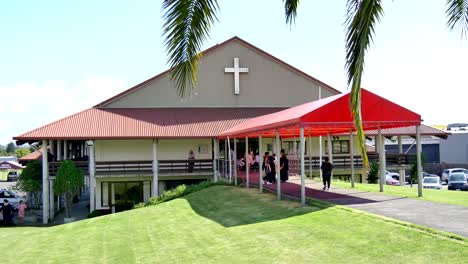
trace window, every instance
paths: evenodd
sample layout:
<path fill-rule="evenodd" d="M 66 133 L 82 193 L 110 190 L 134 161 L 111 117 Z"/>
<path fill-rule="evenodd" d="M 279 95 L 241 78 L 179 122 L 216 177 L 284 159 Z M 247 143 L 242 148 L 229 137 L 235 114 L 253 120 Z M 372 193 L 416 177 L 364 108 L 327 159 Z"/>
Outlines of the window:
<path fill-rule="evenodd" d="M 332 140 L 332 153 L 335 154 L 346 154 L 350 153 L 349 146 L 349 140 Z M 325 144 L 325 154 L 328 154 L 328 142 L 326 139 Z"/>

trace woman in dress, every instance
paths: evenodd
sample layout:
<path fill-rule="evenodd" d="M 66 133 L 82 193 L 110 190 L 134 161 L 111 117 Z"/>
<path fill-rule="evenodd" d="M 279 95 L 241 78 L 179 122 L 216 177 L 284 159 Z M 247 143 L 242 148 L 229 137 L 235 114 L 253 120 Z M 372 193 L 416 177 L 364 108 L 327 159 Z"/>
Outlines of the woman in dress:
<path fill-rule="evenodd" d="M 25 212 L 27 208 L 27 206 L 21 199 L 17 207 L 18 211 L 18 220 L 19 224 L 23 224 L 24 222 Z"/>

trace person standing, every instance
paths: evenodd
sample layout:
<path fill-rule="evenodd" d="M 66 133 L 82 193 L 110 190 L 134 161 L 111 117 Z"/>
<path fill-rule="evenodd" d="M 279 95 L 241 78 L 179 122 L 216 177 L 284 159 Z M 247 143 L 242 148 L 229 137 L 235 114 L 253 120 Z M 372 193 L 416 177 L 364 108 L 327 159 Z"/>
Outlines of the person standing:
<path fill-rule="evenodd" d="M 3 215 L 3 219 L 1 225 L 2 226 L 10 226 L 14 223 L 12 223 L 13 217 L 13 207 L 6 198 L 5 200 L 4 198 L 2 206 L 0 207 L 0 211 L 1 211 Z"/>
<path fill-rule="evenodd" d="M 328 188 L 329 191 L 331 182 L 331 176 L 333 167 L 332 163 L 329 162 L 329 158 L 327 157 L 325 157 L 323 162 L 322 163 L 321 167 L 323 180 L 324 187 L 323 188 L 324 191 Z"/>
<path fill-rule="evenodd" d="M 17 207 L 18 211 L 18 222 L 19 224 L 23 224 L 24 222 L 25 212 L 27 208 L 27 206 L 21 199 Z"/>
<path fill-rule="evenodd" d="M 280 161 L 280 176 L 281 182 L 285 182 L 289 179 L 288 178 L 289 163 L 284 149 L 281 149 L 280 156 L 281 154 Z"/>
<path fill-rule="evenodd" d="M 188 172 L 191 173 L 193 172 L 194 166 L 195 155 L 193 151 L 194 150 L 190 150 L 188 156 Z"/>

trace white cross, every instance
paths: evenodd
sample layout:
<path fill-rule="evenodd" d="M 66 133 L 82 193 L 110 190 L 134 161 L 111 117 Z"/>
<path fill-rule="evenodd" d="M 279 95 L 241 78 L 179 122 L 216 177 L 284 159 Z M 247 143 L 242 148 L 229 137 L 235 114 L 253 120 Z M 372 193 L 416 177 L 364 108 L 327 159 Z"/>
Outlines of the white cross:
<path fill-rule="evenodd" d="M 239 73 L 248 73 L 248 68 L 239 68 L 239 60 L 238 58 L 234 58 L 234 68 L 225 68 L 225 72 L 228 73 L 234 73 L 234 74 L 235 94 L 238 95 L 239 93 Z"/>

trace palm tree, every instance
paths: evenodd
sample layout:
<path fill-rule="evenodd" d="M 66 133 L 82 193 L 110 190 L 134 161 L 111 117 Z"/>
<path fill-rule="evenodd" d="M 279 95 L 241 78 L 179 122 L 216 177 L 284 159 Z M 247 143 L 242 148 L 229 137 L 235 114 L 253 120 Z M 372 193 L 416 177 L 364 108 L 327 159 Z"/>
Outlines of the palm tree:
<path fill-rule="evenodd" d="M 165 19 L 164 28 L 165 43 L 168 54 L 168 61 L 171 68 L 171 79 L 175 82 L 178 95 L 182 97 L 188 96 L 195 87 L 197 79 L 197 68 L 201 54 L 201 46 L 209 35 L 211 27 L 217 19 L 217 14 L 219 7 L 217 0 L 164 0 L 162 5 Z M 368 167 L 368 162 L 365 145 L 365 136 L 362 125 L 361 108 L 361 80 L 364 69 L 365 56 L 375 34 L 374 28 L 383 16 L 382 0 L 347 0 L 346 37 L 346 57 L 347 83 L 351 90 L 351 109 L 356 127 L 360 150 L 366 167 Z M 468 0 L 447 0 L 446 14 L 448 19 L 447 25 L 450 29 L 459 28 L 462 36 L 468 34 Z M 300 0 L 283 0 L 286 23 L 292 25 L 295 21 Z"/>

